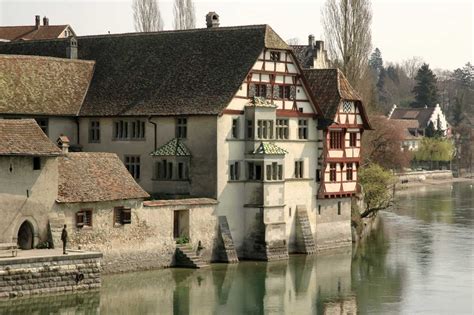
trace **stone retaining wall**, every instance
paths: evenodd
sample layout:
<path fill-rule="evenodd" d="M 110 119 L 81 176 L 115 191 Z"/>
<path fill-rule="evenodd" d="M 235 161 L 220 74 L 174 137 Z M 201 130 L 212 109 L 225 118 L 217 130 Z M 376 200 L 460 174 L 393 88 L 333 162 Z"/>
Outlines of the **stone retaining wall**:
<path fill-rule="evenodd" d="M 97 253 L 83 253 L 66 256 L 20 257 L 4 259 L 0 259 L 0 298 L 10 298 L 31 295 L 46 294 L 64 292 L 83 291 L 100 288 L 101 284 L 101 271 L 100 260 L 103 254 Z"/>

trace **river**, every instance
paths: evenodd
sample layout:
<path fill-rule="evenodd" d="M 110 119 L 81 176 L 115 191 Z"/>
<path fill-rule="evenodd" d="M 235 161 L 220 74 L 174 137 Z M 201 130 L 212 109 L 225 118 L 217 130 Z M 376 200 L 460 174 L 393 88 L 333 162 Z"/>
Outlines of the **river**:
<path fill-rule="evenodd" d="M 389 211 L 380 212 L 381 220 L 378 230 L 373 233 L 362 246 L 343 249 L 313 256 L 291 256 L 289 261 L 265 263 L 261 262 L 243 262 L 233 265 L 215 264 L 210 268 L 201 270 L 171 269 L 104 276 L 100 292 L 19 299 L 0 303 L 0 314 L 277 314 L 474 314 L 474 238 L 473 234 L 474 216 L 474 194 L 473 181 L 435 186 L 423 186 L 398 194 L 395 207 Z"/>

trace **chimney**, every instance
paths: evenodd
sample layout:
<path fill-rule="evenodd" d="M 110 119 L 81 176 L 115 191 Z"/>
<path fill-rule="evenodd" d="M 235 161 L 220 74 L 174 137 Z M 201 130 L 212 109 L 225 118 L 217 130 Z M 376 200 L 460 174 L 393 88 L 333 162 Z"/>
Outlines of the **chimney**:
<path fill-rule="evenodd" d="M 60 149 L 62 149 L 63 154 L 64 153 L 68 153 L 69 151 L 70 141 L 67 136 L 65 136 L 61 134 L 61 135 L 57 140 L 57 144 Z"/>
<path fill-rule="evenodd" d="M 209 12 L 206 16 L 206 22 L 207 28 L 212 28 L 219 27 L 219 15 L 215 12 Z"/>
<path fill-rule="evenodd" d="M 40 28 L 40 15 L 36 15 L 35 18 L 35 28 L 38 29 Z"/>
<path fill-rule="evenodd" d="M 78 57 L 78 47 L 76 38 L 73 36 L 72 35 L 69 39 L 69 42 L 67 43 L 66 52 L 66 57 L 70 59 L 77 59 Z"/>
<path fill-rule="evenodd" d="M 43 18 L 43 25 L 45 26 L 49 26 L 49 17 L 48 19 L 45 15 Z"/>
<path fill-rule="evenodd" d="M 311 33 L 308 37 L 308 45 L 312 48 L 310 49 L 314 49 L 315 40 L 315 36 L 312 34 Z"/>

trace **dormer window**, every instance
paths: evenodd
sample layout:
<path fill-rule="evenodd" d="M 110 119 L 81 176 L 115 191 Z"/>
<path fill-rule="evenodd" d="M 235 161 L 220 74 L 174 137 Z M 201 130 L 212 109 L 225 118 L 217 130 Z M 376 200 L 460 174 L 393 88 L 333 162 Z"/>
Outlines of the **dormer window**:
<path fill-rule="evenodd" d="M 281 55 L 281 54 L 282 53 L 273 51 L 271 52 L 270 53 L 270 60 L 275 61 L 280 61 Z"/>

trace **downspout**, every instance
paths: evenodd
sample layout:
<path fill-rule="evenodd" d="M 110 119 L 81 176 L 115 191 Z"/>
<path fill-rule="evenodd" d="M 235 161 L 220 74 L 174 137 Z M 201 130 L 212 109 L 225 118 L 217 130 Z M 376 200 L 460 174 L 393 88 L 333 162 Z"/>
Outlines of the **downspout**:
<path fill-rule="evenodd" d="M 80 126 L 79 117 L 76 116 L 75 119 L 76 125 L 77 139 L 77 143 L 79 147 L 80 145 Z"/>
<path fill-rule="evenodd" d="M 154 153 L 157 149 L 157 123 L 156 123 L 151 120 L 152 116 L 150 115 L 148 118 L 148 122 L 154 125 Z"/>

